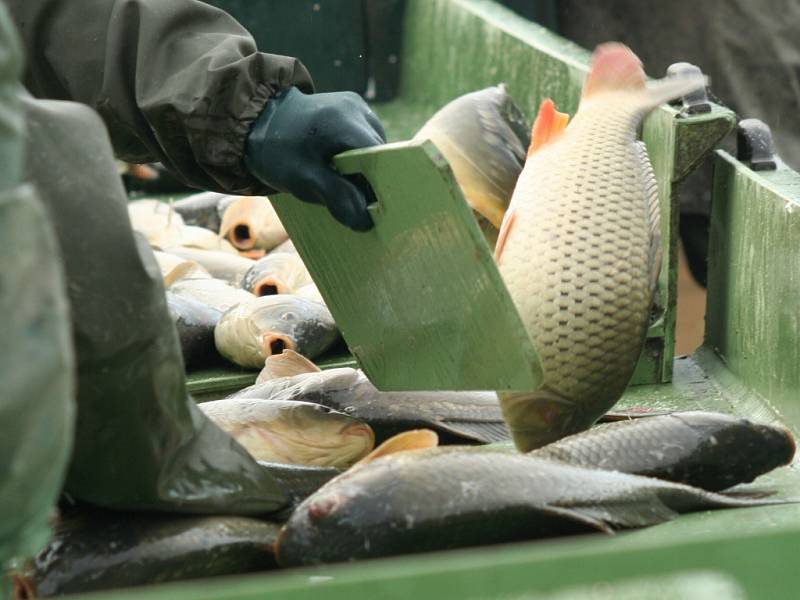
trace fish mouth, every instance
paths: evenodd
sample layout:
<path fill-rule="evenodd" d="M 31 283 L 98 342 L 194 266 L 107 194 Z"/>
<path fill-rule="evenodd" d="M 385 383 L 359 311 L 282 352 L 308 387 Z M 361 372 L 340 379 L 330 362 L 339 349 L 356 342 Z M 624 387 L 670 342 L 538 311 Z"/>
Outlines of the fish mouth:
<path fill-rule="evenodd" d="M 273 550 L 275 561 L 282 567 L 300 566 L 302 562 L 303 549 L 309 549 L 309 537 L 313 537 L 314 533 L 301 524 L 294 523 L 290 524 L 288 521 L 281 528 L 273 544 Z M 313 527 L 310 521 L 308 527 Z"/>
<path fill-rule="evenodd" d="M 256 238 L 252 227 L 247 219 L 233 223 L 229 230 L 228 239 L 235 247 L 241 250 L 250 250 L 256 245 Z"/>
<path fill-rule="evenodd" d="M 281 565 L 280 551 L 285 535 L 286 535 L 287 525 L 284 524 L 279 531 L 277 536 L 273 544 L 273 554 L 277 563 Z"/>
<path fill-rule="evenodd" d="M 262 296 L 284 294 L 290 293 L 290 291 L 286 285 L 276 277 L 269 276 L 271 277 L 266 277 L 258 281 L 253 288 L 253 294 L 257 296 Z"/>
<path fill-rule="evenodd" d="M 262 339 L 262 343 L 265 359 L 274 355 L 280 355 L 285 349 L 296 351 L 296 344 L 291 338 L 283 334 L 270 332 L 263 335 Z"/>

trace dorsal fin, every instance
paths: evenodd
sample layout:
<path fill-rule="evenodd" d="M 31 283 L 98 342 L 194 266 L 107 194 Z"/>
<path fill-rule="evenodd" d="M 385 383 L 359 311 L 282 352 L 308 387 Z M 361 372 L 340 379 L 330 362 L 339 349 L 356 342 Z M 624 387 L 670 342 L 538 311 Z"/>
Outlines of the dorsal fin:
<path fill-rule="evenodd" d="M 644 89 L 645 84 L 645 74 L 640 60 L 628 47 L 620 43 L 613 42 L 599 45 L 594 52 L 589 73 L 583 89 L 582 97 L 585 98 L 602 92 L 627 90 L 631 91 Z"/>
<path fill-rule="evenodd" d="M 557 139 L 562 133 L 568 124 L 569 118 L 568 114 L 559 112 L 555 110 L 555 105 L 551 99 L 545 98 L 541 104 L 536 119 L 532 128 L 531 141 L 528 151 L 528 157 L 538 150 L 544 145 Z"/>
<path fill-rule="evenodd" d="M 265 361 L 265 365 L 257 379 L 258 383 L 274 379 L 294 376 L 299 374 L 320 372 L 322 370 L 308 359 L 295 351 L 290 349 L 284 349 L 281 354 L 268 356 Z"/>
<path fill-rule="evenodd" d="M 434 431 L 427 429 L 419 429 L 417 430 L 410 430 L 397 434 L 386 440 L 367 455 L 357 462 L 354 466 L 360 466 L 371 462 L 381 457 L 401 452 L 413 450 L 433 448 L 438 446 L 438 436 Z"/>

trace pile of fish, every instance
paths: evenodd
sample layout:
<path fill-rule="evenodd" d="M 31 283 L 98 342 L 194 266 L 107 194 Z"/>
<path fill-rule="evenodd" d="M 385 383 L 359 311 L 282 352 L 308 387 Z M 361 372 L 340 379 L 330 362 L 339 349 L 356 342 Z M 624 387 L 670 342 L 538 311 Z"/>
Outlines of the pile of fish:
<path fill-rule="evenodd" d="M 167 303 L 178 332 L 185 363 L 189 369 L 207 364 L 222 357 L 242 367 L 261 368 L 265 358 L 286 348 L 296 350 L 314 359 L 338 342 L 339 334 L 332 317 L 268 199 L 264 197 L 239 197 L 204 191 L 171 204 L 148 199 L 129 202 L 129 214 L 134 229 L 144 235 L 154 250 L 167 292 Z"/>
<path fill-rule="evenodd" d="M 406 431 L 392 437 L 345 469 L 329 466 L 303 466 L 262 462 L 287 492 L 290 504 L 281 513 L 260 518 L 133 515 L 70 507 L 63 510 L 50 545 L 17 578 L 18 598 L 45 596 L 284 567 L 337 562 L 455 548 L 645 527 L 669 521 L 679 514 L 712 509 L 754 507 L 792 502 L 764 497 L 764 490 L 721 492 L 791 462 L 795 452 L 794 438 L 784 427 L 759 424 L 725 414 L 695 411 L 644 417 L 602 425 L 523 454 L 506 445 L 437 446 L 438 436 L 428 429 Z M 288 404 L 306 407 L 304 402 L 264 399 L 252 403 L 279 411 Z M 226 415 L 233 429 L 248 420 L 241 410 Z M 353 423 L 338 419 L 343 428 L 353 428 Z"/>
<path fill-rule="evenodd" d="M 187 365 L 201 363 L 212 351 L 246 368 L 262 368 L 255 384 L 223 399 L 199 404 L 202 411 L 257 459 L 286 492 L 287 504 L 281 512 L 261 519 L 220 517 L 172 518 L 141 515 L 129 526 L 130 515 L 101 513 L 99 529 L 89 508 L 66 510 L 58 524 L 55 539 L 17 580 L 19 593 L 45 595 L 288 566 L 338 562 L 402 554 L 652 526 L 693 511 L 790 503 L 759 490 L 733 489 L 793 460 L 796 444 L 789 430 L 724 414 L 698 411 L 643 416 L 595 426 L 623 394 L 641 351 L 660 263 L 658 200 L 650 161 L 634 134 L 642 118 L 658 104 L 704 85 L 703 79 L 675 78 L 646 84 L 639 60 L 624 45 L 599 46 L 573 122 L 545 100 L 531 132 L 503 85 L 459 97 L 432 117 L 416 137 L 433 140 L 448 161 L 497 259 L 499 269 L 541 360 L 545 385 L 533 392 L 380 392 L 357 368 L 319 369 L 312 361 L 338 340 L 335 322 L 266 198 L 201 193 L 170 205 L 147 199 L 130 203 L 131 221 L 155 249 Z"/>
<path fill-rule="evenodd" d="M 489 392 L 379 392 L 359 370 L 345 368 L 322 371 L 298 354 L 288 351 L 268 359 L 255 384 L 221 400 L 199 406 L 258 459 L 311 465 L 304 478 L 296 468 L 285 467 L 293 476 L 286 482 L 292 501 L 275 547 L 278 564 L 288 566 L 334 562 L 452 548 L 648 526 L 668 521 L 680 513 L 717 508 L 749 507 L 786 502 L 762 497 L 762 492 L 729 494 L 719 493 L 791 462 L 795 452 L 794 438 L 784 427 L 758 424 L 720 413 L 694 412 L 659 414 L 606 423 L 521 454 L 502 440 L 509 440 L 496 394 Z M 314 451 L 327 453 L 312 460 L 300 458 L 310 453 L 299 443 L 286 443 L 286 435 L 265 417 L 290 407 L 324 406 L 312 414 L 331 443 L 314 442 Z M 345 433 L 354 431 L 363 443 L 344 443 Z M 326 434 L 320 420 L 332 418 Z M 361 429 L 345 420 L 346 416 L 361 424 Z M 276 457 L 274 447 L 288 449 Z M 373 439 L 381 445 L 370 452 Z"/>
<path fill-rule="evenodd" d="M 287 350 L 280 356 L 269 357 L 255 384 L 236 393 L 223 402 L 250 400 L 254 402 L 269 402 L 282 401 L 315 403 L 346 414 L 365 422 L 374 430 L 377 443 L 381 443 L 391 437 L 406 430 L 425 428 L 435 431 L 443 443 L 468 444 L 483 444 L 510 439 L 495 392 L 383 392 L 376 389 L 361 370 L 350 368 L 338 368 L 322 371 L 310 362 Z"/>
<path fill-rule="evenodd" d="M 466 448 L 455 446 L 397 452 L 358 465 L 327 483 L 298 506 L 280 532 L 276 545 L 277 562 L 286 567 L 509 542 L 596 531 L 604 532 L 655 525 L 675 518 L 678 514 L 708 509 L 759 506 L 787 502 L 737 494 L 729 495 L 708 491 L 719 487 L 721 479 L 734 484 L 748 481 L 780 464 L 788 464 L 796 450 L 792 436 L 785 429 L 758 425 L 724 415 L 707 413 L 650 417 L 607 426 L 602 433 L 580 434 L 527 454 L 487 446 Z M 600 443 L 612 457 L 603 468 L 584 465 L 592 459 L 569 461 L 585 448 L 589 457 Z M 696 444 L 676 453 L 672 435 L 695 438 Z M 750 448 L 754 442 L 765 451 L 751 455 L 736 448 L 744 439 Z M 659 474 L 662 479 L 635 474 L 643 472 Z M 677 482 L 692 479 L 699 487 Z"/>

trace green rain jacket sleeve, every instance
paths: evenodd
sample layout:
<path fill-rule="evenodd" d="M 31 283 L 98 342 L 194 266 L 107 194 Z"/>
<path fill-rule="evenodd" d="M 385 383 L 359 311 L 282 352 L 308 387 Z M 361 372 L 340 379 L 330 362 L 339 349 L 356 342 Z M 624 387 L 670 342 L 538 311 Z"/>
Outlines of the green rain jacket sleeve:
<path fill-rule="evenodd" d="M 252 36 L 226 12 L 195 0 L 6 0 L 22 37 L 27 57 L 25 84 L 36 97 L 82 102 L 96 109 L 106 123 L 117 157 L 130 162 L 161 162 L 190 186 L 229 193 L 264 194 L 272 191 L 250 174 L 243 162 L 246 135 L 268 99 L 279 90 L 293 85 L 305 92 L 313 92 L 313 84 L 304 66 L 295 58 L 258 52 Z"/>

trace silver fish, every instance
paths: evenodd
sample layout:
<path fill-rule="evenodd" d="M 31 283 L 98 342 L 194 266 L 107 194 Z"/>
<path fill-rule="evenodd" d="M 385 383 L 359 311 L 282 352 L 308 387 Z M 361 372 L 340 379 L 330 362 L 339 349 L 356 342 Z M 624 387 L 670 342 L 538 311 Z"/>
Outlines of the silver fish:
<path fill-rule="evenodd" d="M 263 366 L 265 359 L 273 354 L 279 354 L 285 349 L 291 349 L 312 359 L 323 353 L 339 339 L 339 334 L 332 316 L 325 306 L 317 302 L 291 295 L 272 295 L 259 297 L 240 304 L 223 314 L 215 330 L 215 341 L 217 349 L 223 356 L 241 366 L 257 368 Z M 240 289 L 245 294 L 250 294 Z"/>
<path fill-rule="evenodd" d="M 649 526 L 669 521 L 681 513 L 718 508 L 747 507 L 790 502 L 727 496 L 671 482 L 610 471 L 583 468 L 515 453 L 445 447 L 392 454 L 357 466 L 328 482 L 298 506 L 280 533 L 276 546 L 278 562 L 283 566 L 333 562 L 480 545 L 494 544 L 595 531 L 610 533 L 614 530 Z"/>

